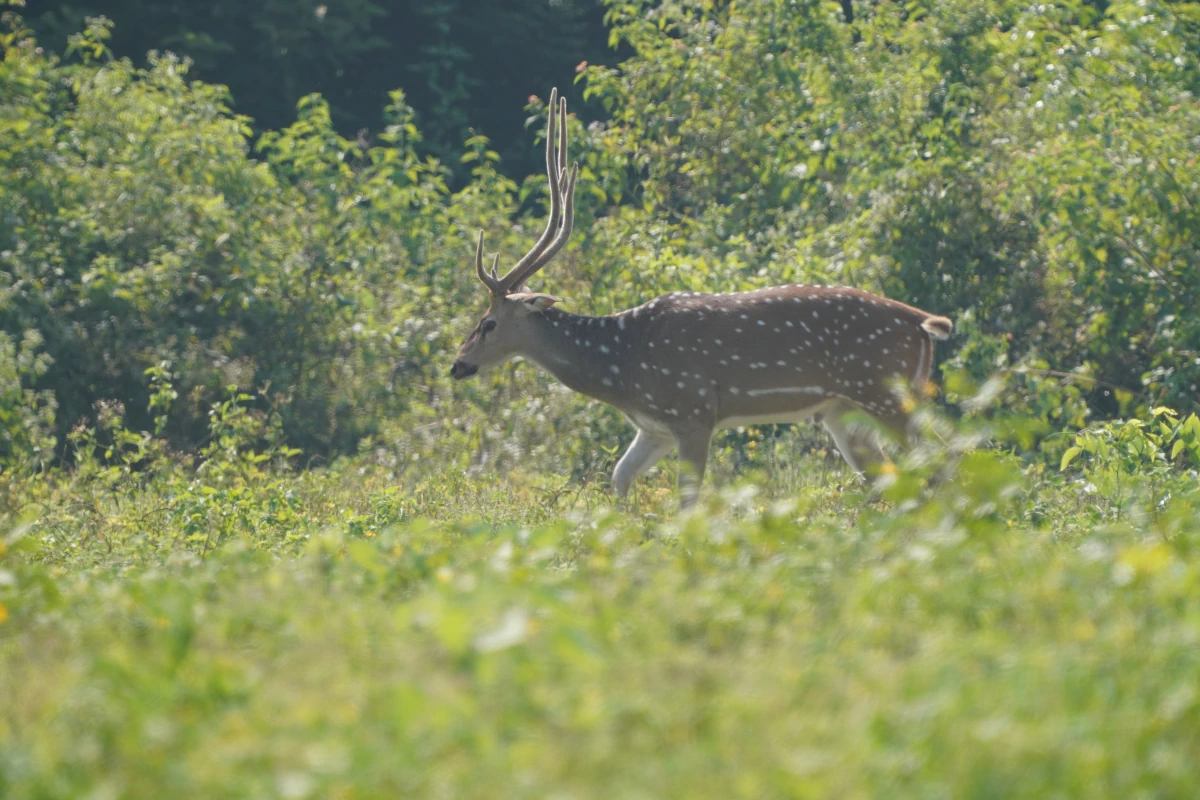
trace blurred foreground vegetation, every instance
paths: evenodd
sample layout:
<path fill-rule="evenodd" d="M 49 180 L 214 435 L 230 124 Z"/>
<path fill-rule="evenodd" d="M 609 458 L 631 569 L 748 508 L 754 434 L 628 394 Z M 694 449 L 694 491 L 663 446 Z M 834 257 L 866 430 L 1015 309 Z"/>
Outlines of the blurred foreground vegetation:
<path fill-rule="evenodd" d="M 144 69 L 110 54 L 111 23 L 97 18 L 58 55 L 44 51 L 14 12 L 0 30 L 0 797 L 375 796 L 1193 796 L 1200 727 L 1199 316 L 1200 6 L 1189 2 L 852 4 L 812 2 L 607 2 L 609 38 L 633 55 L 617 65 L 583 68 L 578 85 L 608 120 L 572 128 L 572 153 L 583 163 L 574 243 L 536 282 L 574 300 L 572 309 L 603 314 L 670 290 L 729 291 L 791 281 L 856 284 L 955 318 L 956 335 L 937 355 L 942 396 L 926 410 L 921 444 L 866 488 L 853 483 L 818 431 L 805 427 L 726 432 L 717 439 L 703 513 L 677 516 L 670 462 L 641 482 L 632 507 L 613 512 L 607 473 L 632 433 L 615 412 L 590 405 L 521 363 L 454 387 L 445 370 L 484 300 L 468 261 L 477 228 L 511 261 L 538 233 L 544 177 L 506 178 L 486 137 L 463 143 L 464 185 L 428 153 L 403 92 L 392 93 L 386 130 L 369 143 L 340 136 L 325 98 L 303 98 L 292 125 L 258 134 L 224 87 L 191 80 L 187 61 L 156 53 Z M 543 101 L 530 99 L 528 148 L 536 153 Z"/>
<path fill-rule="evenodd" d="M 433 467 L 418 481 L 345 459 L 325 470 L 280 471 L 225 427 L 197 470 L 163 458 L 138 471 L 88 461 L 62 480 L 8 486 L 7 502 L 25 515 L 0 541 L 0 791 L 5 798 L 148 797 L 614 797 L 1192 797 L 1200 732 L 1200 489 L 1200 419 L 1160 411 L 1148 421 L 1099 426 L 1070 439 L 1060 464 L 1028 463 L 980 443 L 984 428 L 933 420 L 935 436 L 884 477 L 877 496 L 842 485 L 850 476 L 797 435 L 751 439 L 765 466 L 735 482 L 738 460 L 721 450 L 711 475 L 720 488 L 696 514 L 677 518 L 669 469 L 640 485 L 633 514 L 608 511 L 607 492 L 544 474 L 511 472 L 502 480 Z"/>

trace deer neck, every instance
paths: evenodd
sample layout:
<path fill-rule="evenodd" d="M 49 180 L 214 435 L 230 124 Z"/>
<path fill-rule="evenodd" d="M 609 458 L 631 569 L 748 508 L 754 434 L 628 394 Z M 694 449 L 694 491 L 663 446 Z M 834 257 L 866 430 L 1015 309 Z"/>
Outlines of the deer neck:
<path fill-rule="evenodd" d="M 620 407 L 630 392 L 631 373 L 627 366 L 627 355 L 634 340 L 633 333 L 618 317 L 592 317 L 568 313 L 551 308 L 533 316 L 534 332 L 524 350 L 524 354 L 572 390 Z"/>

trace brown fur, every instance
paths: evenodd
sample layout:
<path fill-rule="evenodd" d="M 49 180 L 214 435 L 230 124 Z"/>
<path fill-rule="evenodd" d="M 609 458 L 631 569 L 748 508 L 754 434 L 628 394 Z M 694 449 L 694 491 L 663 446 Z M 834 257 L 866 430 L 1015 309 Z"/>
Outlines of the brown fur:
<path fill-rule="evenodd" d="M 525 293 L 493 299 L 485 320 L 496 320 L 495 329 L 483 336 L 482 321 L 459 355 L 459 362 L 484 369 L 519 354 L 532 359 L 572 389 L 617 407 L 639 428 L 639 438 L 613 474 L 619 493 L 625 494 L 633 478 L 653 464 L 642 461 L 678 446 L 696 478 L 703 475 L 709 439 L 716 428 L 760 422 L 789 422 L 820 414 L 850 466 L 861 471 L 880 454 L 866 435 L 843 426 L 846 412 L 860 410 L 902 437 L 909 421 L 900 389 L 923 387 L 930 374 L 933 338 L 950 334 L 950 320 L 856 289 L 818 286 L 782 286 L 745 293 L 720 295 L 680 293 L 660 297 L 634 309 L 605 317 L 580 316 L 552 308 L 556 298 Z"/>

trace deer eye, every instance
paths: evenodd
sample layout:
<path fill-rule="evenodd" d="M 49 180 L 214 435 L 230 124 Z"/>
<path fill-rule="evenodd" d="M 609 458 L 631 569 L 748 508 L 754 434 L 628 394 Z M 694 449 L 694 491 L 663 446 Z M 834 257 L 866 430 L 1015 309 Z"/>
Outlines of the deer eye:
<path fill-rule="evenodd" d="M 494 330 L 497 326 L 496 320 L 492 319 L 487 319 L 483 324 L 481 330 L 482 333 L 485 334 L 489 333 Z"/>

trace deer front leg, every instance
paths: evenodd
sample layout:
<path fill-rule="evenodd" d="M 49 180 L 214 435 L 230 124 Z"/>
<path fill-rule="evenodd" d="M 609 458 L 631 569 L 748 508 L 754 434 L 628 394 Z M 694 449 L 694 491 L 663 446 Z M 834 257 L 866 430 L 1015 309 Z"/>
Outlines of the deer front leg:
<path fill-rule="evenodd" d="M 636 478 L 645 472 L 671 450 L 673 444 L 670 439 L 653 435 L 640 428 L 632 443 L 615 466 L 612 478 L 615 490 L 619 499 L 624 499 Z"/>
<path fill-rule="evenodd" d="M 679 486 L 681 498 L 681 508 L 686 509 L 694 505 L 698 498 L 700 488 L 705 472 L 712 431 L 711 429 L 690 429 L 676 434 L 680 460 Z"/>

